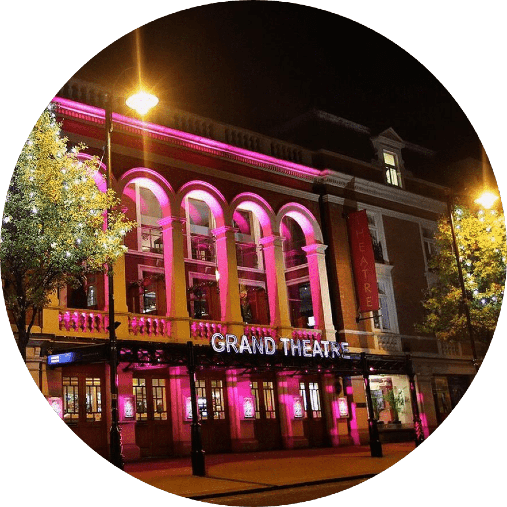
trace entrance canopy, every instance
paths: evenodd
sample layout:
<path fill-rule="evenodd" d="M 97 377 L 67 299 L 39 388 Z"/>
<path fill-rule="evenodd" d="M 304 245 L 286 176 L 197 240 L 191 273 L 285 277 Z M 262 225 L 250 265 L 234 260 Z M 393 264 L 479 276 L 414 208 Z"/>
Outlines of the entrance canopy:
<path fill-rule="evenodd" d="M 191 342 L 185 344 L 122 340 L 117 343 L 118 362 L 141 366 L 192 366 L 196 369 L 203 368 L 238 368 L 250 372 L 275 371 L 295 371 L 301 374 L 330 373 L 345 376 L 388 374 L 411 374 L 410 355 L 384 355 L 348 353 L 345 357 L 312 357 L 294 356 L 275 353 L 271 355 L 259 354 L 218 353 L 210 345 L 196 345 Z M 109 360 L 108 343 L 104 344 L 69 348 L 53 349 L 48 355 L 47 363 L 50 368 L 77 363 L 103 362 Z"/>

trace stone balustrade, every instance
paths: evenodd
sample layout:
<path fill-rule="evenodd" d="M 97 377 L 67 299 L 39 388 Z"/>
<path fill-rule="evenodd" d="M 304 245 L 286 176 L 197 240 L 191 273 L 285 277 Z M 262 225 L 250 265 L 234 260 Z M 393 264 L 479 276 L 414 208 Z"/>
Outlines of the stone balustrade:
<path fill-rule="evenodd" d="M 315 340 L 320 341 L 322 336 L 322 331 L 315 329 L 295 328 L 292 332 L 292 339 L 309 340 Z"/>
<path fill-rule="evenodd" d="M 205 341 L 209 343 L 213 334 L 218 333 L 225 334 L 227 330 L 226 326 L 221 322 L 216 321 L 198 320 L 191 320 L 190 329 L 192 339 Z"/>
<path fill-rule="evenodd" d="M 299 146 L 283 141 L 276 140 L 245 129 L 235 127 L 217 122 L 194 114 L 160 105 L 155 113 L 161 124 L 172 128 L 225 143 L 240 148 L 296 163 L 308 166 L 312 166 L 312 159 L 311 152 Z M 77 79 L 71 79 L 59 92 L 59 96 L 101 108 L 105 108 L 105 97 L 108 89 Z M 121 112 L 122 107 L 120 97 L 114 97 L 115 101 L 113 106 L 116 111 Z"/>
<path fill-rule="evenodd" d="M 108 332 L 107 328 L 109 324 L 109 317 L 107 312 L 80 310 L 71 310 L 60 310 L 58 315 L 59 329 L 62 331 L 83 333 L 96 334 L 105 334 Z"/>
<path fill-rule="evenodd" d="M 128 316 L 129 328 L 129 334 L 137 336 L 152 337 L 165 337 L 169 338 L 171 334 L 171 323 L 170 319 L 161 316 L 143 315 L 132 314 Z"/>

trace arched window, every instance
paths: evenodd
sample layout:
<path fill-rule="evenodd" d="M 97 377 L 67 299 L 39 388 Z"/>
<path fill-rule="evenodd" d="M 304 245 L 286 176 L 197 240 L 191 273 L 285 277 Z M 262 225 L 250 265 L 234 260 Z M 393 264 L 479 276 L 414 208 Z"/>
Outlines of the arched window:
<path fill-rule="evenodd" d="M 285 279 L 287 286 L 290 318 L 292 326 L 296 328 L 313 328 L 315 325 L 315 320 L 307 256 L 303 248 L 306 244 L 306 240 L 305 235 L 301 227 L 296 220 L 286 215 L 281 222 L 281 231 L 284 238 Z"/>
<path fill-rule="evenodd" d="M 248 324 L 262 324 L 266 325 L 270 323 L 270 317 L 267 290 L 265 263 L 262 248 L 259 241 L 261 237 L 261 227 L 258 217 L 250 210 L 240 205 L 233 213 L 233 226 L 235 230 L 236 250 L 241 312 L 243 321 Z"/>
<path fill-rule="evenodd" d="M 160 203 L 153 190 L 149 188 L 149 183 L 138 180 L 127 185 L 123 192 L 122 203 L 127 209 L 126 213 L 129 219 L 136 221 L 137 228 L 129 232 L 125 239 L 125 243 L 129 250 L 125 260 L 127 291 L 127 305 L 130 312 L 141 314 L 166 315 L 166 303 L 162 231 L 159 222 L 163 215 Z"/>
<path fill-rule="evenodd" d="M 212 234 L 215 224 L 215 219 L 208 204 L 202 200 L 187 196 L 183 201 L 185 212 L 185 222 L 184 227 L 185 241 L 184 245 L 185 267 L 187 286 L 187 301 L 190 318 L 206 320 L 221 320 L 220 303 L 218 287 L 219 277 L 217 267 L 215 239 Z"/>

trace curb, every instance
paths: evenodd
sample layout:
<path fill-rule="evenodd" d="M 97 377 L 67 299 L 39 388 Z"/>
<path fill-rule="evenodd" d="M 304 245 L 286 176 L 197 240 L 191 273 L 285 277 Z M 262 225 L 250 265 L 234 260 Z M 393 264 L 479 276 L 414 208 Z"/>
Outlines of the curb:
<path fill-rule="evenodd" d="M 265 492 L 278 490 L 289 489 L 308 486 L 314 486 L 338 482 L 343 482 L 352 480 L 369 479 L 377 475 L 376 473 L 365 474 L 345 477 L 326 479 L 290 484 L 269 486 L 242 490 L 196 495 L 185 497 L 194 500 L 201 500 L 231 496 Z"/>

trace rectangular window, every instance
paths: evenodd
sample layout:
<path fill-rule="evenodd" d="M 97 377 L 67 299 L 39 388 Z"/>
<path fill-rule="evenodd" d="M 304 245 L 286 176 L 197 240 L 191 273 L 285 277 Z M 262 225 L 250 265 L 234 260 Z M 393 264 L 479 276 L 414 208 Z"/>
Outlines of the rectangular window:
<path fill-rule="evenodd" d="M 63 410 L 64 420 L 69 423 L 78 422 L 79 418 L 79 405 L 78 382 L 78 377 L 69 377 L 63 376 L 63 404 L 64 402 Z"/>
<path fill-rule="evenodd" d="M 321 409 L 320 393 L 318 383 L 314 382 L 311 382 L 308 384 L 310 396 L 310 402 L 313 418 L 319 418 L 322 416 Z"/>
<path fill-rule="evenodd" d="M 375 261 L 381 263 L 385 263 L 382 244 L 380 239 L 380 235 L 375 214 L 371 212 L 367 212 L 367 217 L 369 230 L 372 241 L 372 245 L 374 254 Z"/>
<path fill-rule="evenodd" d="M 101 378 L 86 378 L 85 382 L 86 390 L 86 420 L 89 422 L 96 422 L 101 421 L 102 410 L 101 403 Z"/>
<path fill-rule="evenodd" d="M 196 380 L 195 383 L 196 394 L 198 406 L 199 413 L 202 420 L 207 420 L 208 416 L 207 405 L 206 391 L 205 380 Z"/>
<path fill-rule="evenodd" d="M 167 420 L 167 414 L 166 391 L 166 379 L 158 379 L 154 378 L 152 381 L 152 394 L 153 402 L 154 420 Z"/>
<path fill-rule="evenodd" d="M 263 383 L 264 404 L 265 408 L 265 415 L 267 419 L 275 419 L 276 417 L 275 400 L 274 385 L 272 381 L 264 382 Z"/>
<path fill-rule="evenodd" d="M 223 390 L 223 380 L 211 380 L 211 391 L 213 408 L 213 419 L 225 419 L 224 393 Z"/>
<path fill-rule="evenodd" d="M 436 253 L 436 242 L 434 238 L 434 234 L 432 230 L 428 229 L 429 228 L 422 227 L 423 244 L 427 268 L 429 271 L 429 263 L 431 259 Z"/>
<path fill-rule="evenodd" d="M 383 155 L 386 178 L 386 182 L 391 185 L 401 187 L 401 176 L 399 171 L 397 162 L 397 158 L 395 154 L 385 151 L 384 150 Z"/>
<path fill-rule="evenodd" d="M 147 403 L 146 383 L 146 379 L 140 378 L 133 378 L 133 393 L 136 399 L 136 420 L 141 421 L 146 421 L 148 416 Z"/>
<path fill-rule="evenodd" d="M 390 315 L 392 308 L 394 312 L 394 299 L 390 285 L 386 280 L 378 279 L 378 288 L 380 309 L 378 312 L 374 312 L 374 328 L 387 332 L 396 332 L 393 325 L 392 319 Z"/>
<path fill-rule="evenodd" d="M 253 380 L 250 384 L 251 393 L 255 400 L 255 417 L 256 419 L 260 419 L 260 406 L 259 387 L 258 382 L 254 381 Z"/>

